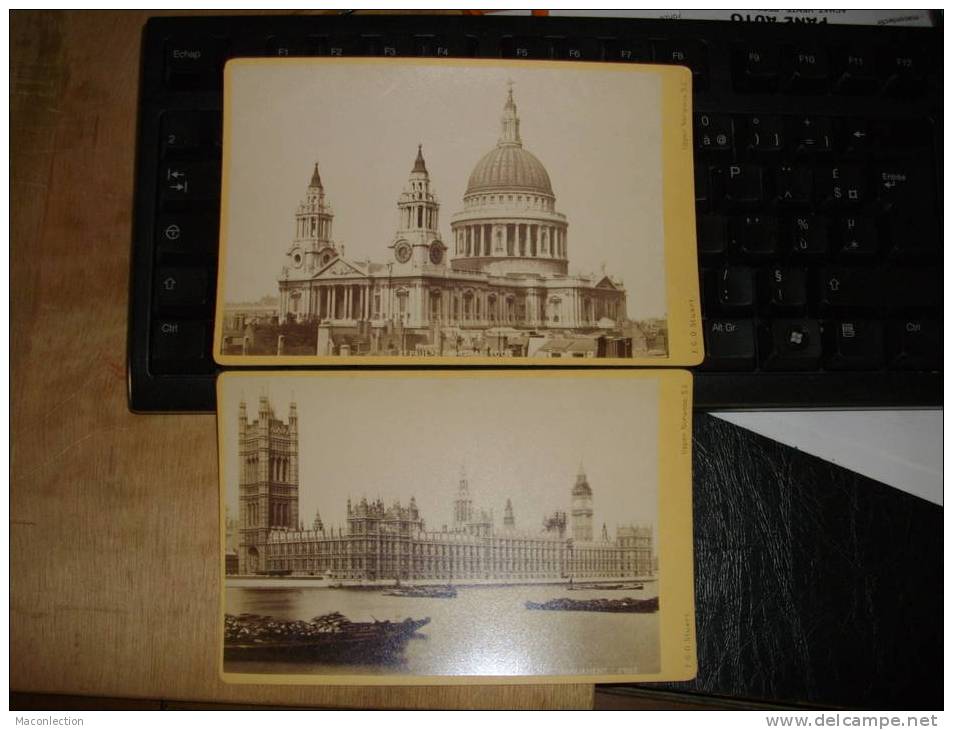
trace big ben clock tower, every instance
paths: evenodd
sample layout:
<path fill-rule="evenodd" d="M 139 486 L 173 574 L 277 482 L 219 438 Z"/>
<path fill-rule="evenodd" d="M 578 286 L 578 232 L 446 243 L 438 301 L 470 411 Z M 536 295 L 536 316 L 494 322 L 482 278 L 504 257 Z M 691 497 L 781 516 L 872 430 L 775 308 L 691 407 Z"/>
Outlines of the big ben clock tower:
<path fill-rule="evenodd" d="M 575 483 L 571 493 L 572 499 L 572 536 L 575 541 L 586 542 L 591 542 L 593 538 L 593 509 L 592 505 L 593 499 L 593 493 L 581 464 Z"/>
<path fill-rule="evenodd" d="M 399 197 L 398 201 L 399 223 L 391 248 L 398 267 L 418 268 L 427 264 L 440 265 L 445 263 L 446 253 L 438 228 L 439 204 L 432 190 L 429 175 L 422 153 L 422 146 L 418 146 L 418 153 L 406 187 Z"/>

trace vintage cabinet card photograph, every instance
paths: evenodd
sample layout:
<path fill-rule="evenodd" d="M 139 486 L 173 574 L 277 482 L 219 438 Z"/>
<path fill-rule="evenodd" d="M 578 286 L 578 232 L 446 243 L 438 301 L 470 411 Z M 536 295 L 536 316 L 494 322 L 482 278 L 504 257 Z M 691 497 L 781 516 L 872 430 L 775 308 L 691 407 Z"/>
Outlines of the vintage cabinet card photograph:
<path fill-rule="evenodd" d="M 695 676 L 691 485 L 691 377 L 684 371 L 643 370 L 507 371 L 336 371 L 281 373 L 226 372 L 218 380 L 222 563 L 221 673 L 230 682 L 389 684 L 457 682 L 588 682 L 684 680 Z"/>
<path fill-rule="evenodd" d="M 391 364 L 395 363 L 545 365 L 695 365 L 703 359 L 699 322 L 691 134 L 691 75 L 685 68 L 631 64 L 434 59 L 295 59 L 229 60 L 225 72 L 221 227 L 214 357 L 225 365 Z"/>

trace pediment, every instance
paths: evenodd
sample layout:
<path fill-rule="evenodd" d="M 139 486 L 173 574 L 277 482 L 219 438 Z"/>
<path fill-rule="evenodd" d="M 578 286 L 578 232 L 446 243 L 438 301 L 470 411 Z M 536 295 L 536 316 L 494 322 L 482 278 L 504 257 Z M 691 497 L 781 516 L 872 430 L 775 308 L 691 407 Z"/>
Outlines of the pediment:
<path fill-rule="evenodd" d="M 619 285 L 606 275 L 595 285 L 595 288 L 600 289 L 607 289 L 615 291 L 620 289 Z"/>
<path fill-rule="evenodd" d="M 340 257 L 337 257 L 318 270 L 311 279 L 328 279 L 351 278 L 357 276 L 363 277 L 367 276 L 367 272 L 361 268 L 359 264 L 352 262 Z"/>

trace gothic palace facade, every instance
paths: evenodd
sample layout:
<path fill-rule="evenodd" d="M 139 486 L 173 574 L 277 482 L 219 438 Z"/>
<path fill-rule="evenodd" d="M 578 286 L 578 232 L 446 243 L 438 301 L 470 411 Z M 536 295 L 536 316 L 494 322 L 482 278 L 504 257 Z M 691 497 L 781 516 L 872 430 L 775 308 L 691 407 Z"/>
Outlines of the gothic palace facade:
<path fill-rule="evenodd" d="M 523 146 L 512 87 L 503 106 L 502 129 L 497 145 L 480 159 L 470 175 L 461 210 L 450 219 L 450 245 L 443 242 L 439 227 L 439 206 L 420 147 L 406 187 L 397 200 L 399 219 L 386 264 L 351 259 L 332 237 L 332 211 L 316 164 L 305 198 L 297 208 L 295 234 L 279 277 L 278 322 L 317 324 L 316 355 L 407 353 L 424 355 L 481 354 L 572 356 L 631 356 L 632 336 L 622 337 L 620 328 L 627 322 L 626 293 L 620 281 L 604 274 L 598 277 L 569 274 L 569 223 L 559 210 L 548 173 L 542 163 Z M 239 341 L 244 324 L 239 317 L 232 317 L 232 341 Z M 635 347 L 654 346 L 641 337 Z"/>
<path fill-rule="evenodd" d="M 345 528 L 327 528 L 317 513 L 309 529 L 303 529 L 298 512 L 298 428 L 296 404 L 291 403 L 287 423 L 277 419 L 266 397 L 259 399 L 258 418 L 250 422 L 243 402 L 239 414 L 239 520 L 238 573 L 298 575 L 353 581 L 395 580 L 407 581 L 422 580 L 459 581 L 470 579 L 501 581 L 650 577 L 655 571 L 652 527 L 631 525 L 619 528 L 611 539 L 604 524 L 597 538 L 593 524 L 593 492 L 581 467 L 570 493 L 571 513 L 556 512 L 544 519 L 539 532 L 518 529 L 510 500 L 505 505 L 502 527 L 497 527 L 489 513 L 474 507 L 466 477 L 462 475 L 452 504 L 453 522 L 439 530 L 428 530 L 412 496 L 406 506 L 362 499 L 357 504 L 347 499 Z"/>

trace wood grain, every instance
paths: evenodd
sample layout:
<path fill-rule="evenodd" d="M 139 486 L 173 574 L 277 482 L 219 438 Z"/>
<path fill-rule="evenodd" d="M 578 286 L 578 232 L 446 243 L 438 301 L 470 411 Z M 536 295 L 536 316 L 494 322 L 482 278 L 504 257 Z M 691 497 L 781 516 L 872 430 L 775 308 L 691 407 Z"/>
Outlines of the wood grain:
<path fill-rule="evenodd" d="M 216 675 L 216 642 L 220 624 L 215 416 L 140 416 L 127 410 L 125 358 L 139 45 L 145 12 L 11 12 L 11 420 L 11 689 L 15 691 L 211 702 L 380 707 L 564 708 L 593 706 L 593 686 L 476 686 L 425 688 L 236 686 L 223 684 Z"/>

